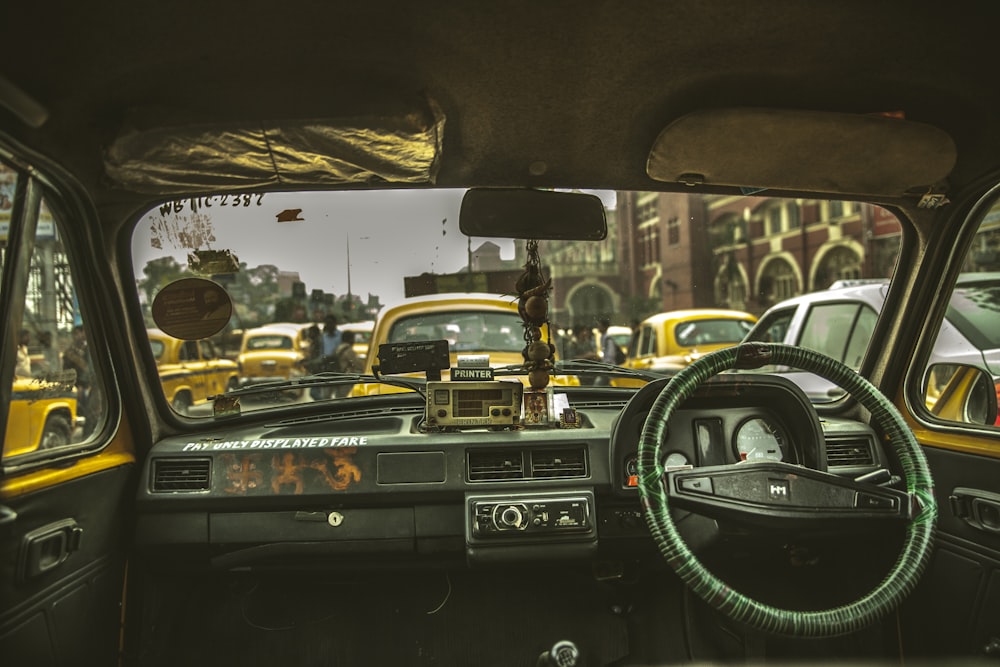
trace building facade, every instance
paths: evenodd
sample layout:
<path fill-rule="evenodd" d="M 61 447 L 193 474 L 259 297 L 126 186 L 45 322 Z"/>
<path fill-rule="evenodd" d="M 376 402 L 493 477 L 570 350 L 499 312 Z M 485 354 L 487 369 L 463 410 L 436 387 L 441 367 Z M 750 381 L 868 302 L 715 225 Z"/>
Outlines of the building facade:
<path fill-rule="evenodd" d="M 719 307 L 761 313 L 776 302 L 797 294 L 827 288 L 836 280 L 890 277 L 898 253 L 901 227 L 897 219 L 886 209 L 862 203 L 749 196 L 705 196 L 680 193 L 618 192 L 614 209 L 608 210 L 609 232 L 607 244 L 567 241 L 541 243 L 542 261 L 553 268 L 552 320 L 562 326 L 594 322 L 601 317 L 610 317 L 613 324 L 632 325 L 654 313 L 688 308 Z"/>
<path fill-rule="evenodd" d="M 711 252 L 713 305 L 752 312 L 759 314 L 775 303 L 796 295 L 827 288 L 836 281 L 890 277 L 898 254 L 901 225 L 887 209 L 857 202 L 753 197 L 709 196 L 704 201 Z"/>

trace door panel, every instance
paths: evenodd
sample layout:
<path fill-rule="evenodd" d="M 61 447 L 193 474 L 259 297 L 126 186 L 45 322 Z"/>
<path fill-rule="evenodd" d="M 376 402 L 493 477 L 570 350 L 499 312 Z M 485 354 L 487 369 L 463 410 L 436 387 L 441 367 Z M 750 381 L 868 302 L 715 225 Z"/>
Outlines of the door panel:
<path fill-rule="evenodd" d="M 98 290 L 112 282 L 105 261 L 94 266 L 92 240 L 79 234 L 88 222 L 82 209 L 49 181 L 43 182 L 22 161 L 15 165 L 0 161 L 0 195 L 11 203 L 0 255 L 0 316 L 6 341 L 17 341 L 0 349 L 0 580 L 0 661 L 4 665 L 108 665 L 117 663 L 126 548 L 125 523 L 134 493 L 134 442 L 128 422 L 121 418 L 110 353 L 101 327 L 107 295 Z"/>
<path fill-rule="evenodd" d="M 125 546 L 120 508 L 130 501 L 133 465 L 115 468 L 4 501 L 3 505 L 17 513 L 16 519 L 3 527 L 3 538 L 0 542 L 0 597 L 4 602 L 0 609 L 0 652 L 6 664 L 113 664 L 117 655 Z M 64 520 L 72 520 L 79 532 L 79 542 L 74 544 L 63 562 L 32 576 L 32 557 L 25 538 L 34 531 Z"/>
<path fill-rule="evenodd" d="M 938 530 L 935 552 L 920 585 L 904 607 L 903 624 L 905 643 L 911 655 L 983 655 L 990 644 L 996 642 L 1000 650 L 1000 531 L 985 531 L 972 526 L 959 515 L 965 513 L 961 505 L 949 501 L 956 487 L 1000 491 L 1000 459 L 991 458 L 926 446 L 925 452 L 932 471 L 939 511 Z"/>

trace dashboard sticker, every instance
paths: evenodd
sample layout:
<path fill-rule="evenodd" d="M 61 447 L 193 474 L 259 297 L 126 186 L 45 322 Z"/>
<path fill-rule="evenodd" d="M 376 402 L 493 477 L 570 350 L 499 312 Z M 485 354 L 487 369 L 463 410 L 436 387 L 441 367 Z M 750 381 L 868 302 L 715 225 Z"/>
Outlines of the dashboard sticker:
<path fill-rule="evenodd" d="M 227 453 L 220 457 L 225 474 L 225 491 L 230 494 L 247 495 L 300 495 L 304 493 L 318 493 L 330 491 L 343 491 L 362 480 L 362 471 L 354 460 L 357 453 L 357 447 L 339 447 L 318 451 L 282 452 L 269 455 L 262 452 L 242 454 Z"/>
<path fill-rule="evenodd" d="M 264 476 L 259 464 L 260 456 L 246 456 L 238 458 L 234 455 L 228 455 L 223 458 L 223 466 L 226 473 L 226 483 L 225 492 L 234 494 L 245 495 L 250 491 L 262 488 Z"/>
<path fill-rule="evenodd" d="M 187 452 L 191 451 L 196 452 L 236 450 L 304 449 L 316 449 L 338 447 L 338 448 L 364 446 L 368 444 L 368 436 L 331 436 L 329 437 L 295 438 L 277 438 L 253 440 L 232 440 L 222 441 L 214 439 L 200 442 L 191 442 L 184 445 L 182 451 Z"/>

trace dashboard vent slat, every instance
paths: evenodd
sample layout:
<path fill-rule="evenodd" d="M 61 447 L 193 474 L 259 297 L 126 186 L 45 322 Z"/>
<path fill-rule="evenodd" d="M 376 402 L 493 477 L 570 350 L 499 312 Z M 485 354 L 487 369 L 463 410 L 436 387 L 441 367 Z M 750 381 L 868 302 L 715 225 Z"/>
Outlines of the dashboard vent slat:
<path fill-rule="evenodd" d="M 549 450 L 531 451 L 531 477 L 536 478 L 587 477 L 587 468 L 586 451 L 584 447 L 574 447 Z"/>
<path fill-rule="evenodd" d="M 208 491 L 211 486 L 211 460 L 198 458 L 184 459 L 156 459 L 153 463 L 153 475 L 152 488 L 153 492 Z"/>
<path fill-rule="evenodd" d="M 480 481 L 524 479 L 525 473 L 523 457 L 521 451 L 469 451 L 468 460 L 469 481 Z"/>
<path fill-rule="evenodd" d="M 842 440 L 826 441 L 828 467 L 856 467 L 871 466 L 875 464 L 871 441 L 865 439 L 853 439 L 849 440 Z"/>
<path fill-rule="evenodd" d="M 586 478 L 589 474 L 586 446 L 576 446 L 544 449 L 467 451 L 468 478 L 469 482 L 539 479 L 574 478 Z"/>

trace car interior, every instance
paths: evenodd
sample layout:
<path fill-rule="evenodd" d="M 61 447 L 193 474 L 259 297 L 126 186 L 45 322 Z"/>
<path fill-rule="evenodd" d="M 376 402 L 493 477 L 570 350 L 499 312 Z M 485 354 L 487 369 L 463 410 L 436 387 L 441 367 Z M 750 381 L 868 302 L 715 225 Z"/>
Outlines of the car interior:
<path fill-rule="evenodd" d="M 934 346 L 955 294 L 974 300 L 977 330 L 1000 332 L 1000 107 L 1000 89 L 990 77 L 1000 11 L 991 3 L 642 1 L 287 3 L 169 2 L 6 6 L 2 29 L 10 56 L 0 64 L 0 311 L 7 342 L 31 330 L 32 383 L 15 370 L 23 351 L 11 341 L 0 349 L 0 661 L 9 665 L 451 665 L 632 667 L 681 664 L 990 665 L 1000 657 L 1000 358 L 986 333 L 951 351 Z M 752 229 L 770 230 L 766 209 L 749 200 L 785 205 L 763 245 L 772 256 L 814 255 L 812 233 L 864 255 L 852 272 L 887 282 L 883 307 L 846 362 L 762 336 L 702 356 L 666 373 L 564 354 L 573 307 L 606 308 L 579 286 L 615 284 L 616 324 L 631 325 L 694 294 L 695 306 L 763 313 L 782 298 L 821 289 L 855 273 L 776 272 L 754 263 Z M 236 375 L 241 330 L 276 322 L 317 323 L 303 354 L 326 359 L 338 352 L 336 307 L 343 325 L 375 319 L 365 372 L 300 369 L 281 381 L 240 382 Z M 381 341 L 378 311 L 429 286 L 443 293 L 496 293 L 518 307 L 502 314 L 415 308 Z M 155 352 L 170 338 L 203 353 L 160 376 Z M 659 229 L 630 210 L 664 197 L 687 202 Z M 840 388 L 818 401 L 774 367 L 813 373 Z M 75 424 L 47 438 L 45 425 L 55 399 L 71 401 Z M 861 217 L 857 241 L 849 224 L 788 217 L 807 208 Z M 523 355 L 523 363 L 489 366 L 489 351 Z M 832 317 L 816 336 L 845 335 Z M 983 289 L 955 291 L 982 272 Z M 882 214 L 893 219 L 893 232 L 877 236 Z"/>

